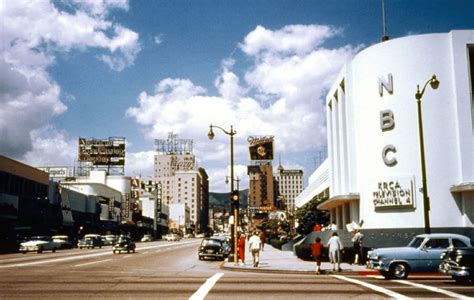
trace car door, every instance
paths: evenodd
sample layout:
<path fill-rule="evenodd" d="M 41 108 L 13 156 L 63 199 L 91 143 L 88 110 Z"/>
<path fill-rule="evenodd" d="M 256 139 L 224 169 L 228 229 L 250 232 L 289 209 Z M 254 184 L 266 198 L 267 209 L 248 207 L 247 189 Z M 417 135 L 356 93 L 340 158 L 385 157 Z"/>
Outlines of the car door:
<path fill-rule="evenodd" d="M 420 266 L 421 272 L 437 272 L 439 265 L 441 262 L 440 256 L 449 246 L 449 238 L 430 238 L 424 245 L 421 250 L 421 255 L 424 256 L 422 260 L 425 264 Z"/>

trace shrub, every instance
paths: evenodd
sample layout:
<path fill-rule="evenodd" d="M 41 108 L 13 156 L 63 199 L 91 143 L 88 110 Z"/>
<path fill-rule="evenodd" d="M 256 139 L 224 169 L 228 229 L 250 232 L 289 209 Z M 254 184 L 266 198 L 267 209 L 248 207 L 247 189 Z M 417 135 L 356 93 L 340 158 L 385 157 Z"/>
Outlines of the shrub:
<path fill-rule="evenodd" d="M 269 241 L 269 244 L 275 248 L 278 249 L 280 249 L 281 251 L 282 245 L 283 245 L 288 242 L 284 240 L 275 239 L 273 239 Z"/>

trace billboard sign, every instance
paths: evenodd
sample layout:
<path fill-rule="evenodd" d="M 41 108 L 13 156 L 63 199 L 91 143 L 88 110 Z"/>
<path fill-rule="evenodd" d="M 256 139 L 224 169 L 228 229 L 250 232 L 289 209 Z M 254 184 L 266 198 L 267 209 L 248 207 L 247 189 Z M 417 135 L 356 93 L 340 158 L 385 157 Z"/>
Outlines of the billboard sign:
<path fill-rule="evenodd" d="M 250 159 L 254 161 L 272 161 L 274 158 L 273 153 L 274 155 L 274 145 L 273 147 L 274 137 L 272 136 L 250 136 L 247 140 L 249 144 L 249 149 Z"/>
<path fill-rule="evenodd" d="M 95 165 L 122 166 L 125 164 L 125 138 L 94 139 L 79 138 L 79 161 L 84 162 L 89 162 Z"/>

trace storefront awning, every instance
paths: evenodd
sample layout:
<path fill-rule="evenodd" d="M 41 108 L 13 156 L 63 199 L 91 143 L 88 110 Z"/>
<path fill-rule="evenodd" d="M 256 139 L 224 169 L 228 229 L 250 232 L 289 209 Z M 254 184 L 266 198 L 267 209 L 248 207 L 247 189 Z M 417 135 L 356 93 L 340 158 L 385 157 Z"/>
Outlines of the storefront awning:
<path fill-rule="evenodd" d="M 465 182 L 467 183 L 463 183 L 451 186 L 450 191 L 452 193 L 459 193 L 470 192 L 474 192 L 474 182 Z"/>
<path fill-rule="evenodd" d="M 329 210 L 331 209 L 353 201 L 360 200 L 360 195 L 357 193 L 349 193 L 351 194 L 342 195 L 338 195 L 330 198 L 317 206 L 317 209 L 322 210 Z"/>

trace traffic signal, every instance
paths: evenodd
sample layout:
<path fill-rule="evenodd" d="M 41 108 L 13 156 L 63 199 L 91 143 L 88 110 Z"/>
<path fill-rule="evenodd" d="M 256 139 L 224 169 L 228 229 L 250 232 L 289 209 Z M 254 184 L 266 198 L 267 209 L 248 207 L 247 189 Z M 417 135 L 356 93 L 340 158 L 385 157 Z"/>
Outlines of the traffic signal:
<path fill-rule="evenodd" d="M 233 203 L 237 202 L 238 204 L 239 200 L 239 192 L 238 190 L 234 190 L 231 194 L 231 202 Z"/>

